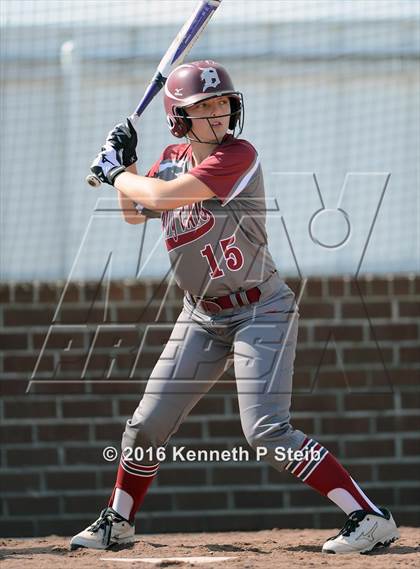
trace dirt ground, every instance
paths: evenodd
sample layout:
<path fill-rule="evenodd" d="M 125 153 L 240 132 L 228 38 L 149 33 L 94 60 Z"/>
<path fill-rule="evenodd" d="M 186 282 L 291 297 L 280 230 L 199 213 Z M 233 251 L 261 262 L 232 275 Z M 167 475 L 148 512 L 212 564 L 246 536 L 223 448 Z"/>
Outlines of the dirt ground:
<path fill-rule="evenodd" d="M 242 532 L 179 534 L 159 534 L 136 536 L 134 547 L 105 552 L 82 549 L 70 552 L 68 548 L 69 538 L 53 536 L 42 538 L 0 539 L 0 558 L 2 567 L 9 569 L 53 569 L 57 568 L 72 569 L 106 569 L 151 567 L 203 567 L 209 569 L 266 569 L 272 567 L 279 569 L 290 569 L 294 567 L 315 568 L 319 567 L 351 569 L 360 565 L 364 568 L 373 568 L 420 567 L 420 528 L 400 528 L 401 538 L 390 547 L 362 557 L 358 554 L 340 556 L 321 554 L 321 548 L 324 541 L 333 534 L 335 530 L 265 530 L 257 532 Z M 212 559 L 209 563 L 202 564 L 192 558 L 201 556 Z M 189 557 L 191 561 L 170 560 L 174 557 Z M 141 561 L 142 558 L 152 558 L 152 562 Z M 216 561 L 224 556 L 232 559 Z"/>

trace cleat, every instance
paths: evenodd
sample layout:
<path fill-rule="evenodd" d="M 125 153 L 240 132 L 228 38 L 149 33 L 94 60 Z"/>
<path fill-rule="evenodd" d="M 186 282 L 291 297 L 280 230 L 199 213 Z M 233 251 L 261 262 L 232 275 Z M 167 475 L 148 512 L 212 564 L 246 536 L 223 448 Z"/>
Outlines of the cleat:
<path fill-rule="evenodd" d="M 398 529 L 389 511 L 384 508 L 380 508 L 384 515 L 381 515 L 361 510 L 356 510 L 349 515 L 345 524 L 339 533 L 326 541 L 323 546 L 322 553 L 337 554 L 355 553 L 366 554 L 378 548 L 387 547 L 393 542 L 397 540 L 400 536 Z"/>
<path fill-rule="evenodd" d="M 129 544 L 134 542 L 135 529 L 133 524 L 121 516 L 109 506 L 102 511 L 99 518 L 90 526 L 73 537 L 70 542 L 70 550 L 74 550 L 80 548 L 88 548 L 104 550 L 112 547 L 116 545 Z"/>

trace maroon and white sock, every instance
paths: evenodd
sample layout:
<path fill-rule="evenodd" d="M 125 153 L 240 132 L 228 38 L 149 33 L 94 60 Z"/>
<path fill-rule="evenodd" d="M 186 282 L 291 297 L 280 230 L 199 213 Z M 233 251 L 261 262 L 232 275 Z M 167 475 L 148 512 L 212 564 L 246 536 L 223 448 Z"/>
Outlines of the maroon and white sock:
<path fill-rule="evenodd" d="M 134 522 L 134 517 L 142 502 L 150 485 L 155 477 L 159 467 L 159 463 L 151 466 L 140 465 L 131 461 L 126 460 L 122 455 L 118 469 L 116 483 L 108 505 L 114 509 L 120 515 L 131 522 Z"/>
<path fill-rule="evenodd" d="M 285 468 L 303 482 L 331 500 L 347 514 L 347 515 L 356 510 L 365 510 L 382 516 L 383 514 L 375 504 L 369 500 L 362 490 L 343 467 L 331 453 L 320 444 L 312 439 L 306 438 L 300 450 L 308 453 L 308 457 L 302 459 L 289 462 Z M 311 457 L 311 451 L 319 451 L 319 459 Z"/>

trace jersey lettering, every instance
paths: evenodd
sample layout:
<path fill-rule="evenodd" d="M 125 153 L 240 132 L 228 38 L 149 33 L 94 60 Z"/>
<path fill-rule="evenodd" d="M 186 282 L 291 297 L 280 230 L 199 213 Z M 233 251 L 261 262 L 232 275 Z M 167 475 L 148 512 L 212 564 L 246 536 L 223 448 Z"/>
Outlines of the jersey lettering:
<path fill-rule="evenodd" d="M 241 269 L 244 263 L 244 258 L 240 248 L 233 246 L 236 241 L 236 237 L 235 234 L 227 238 L 219 241 L 227 267 L 231 271 L 237 271 Z M 224 271 L 219 266 L 211 244 L 207 244 L 200 252 L 202 256 L 206 258 L 211 270 L 209 275 L 212 280 L 222 277 L 225 275 Z"/>
<path fill-rule="evenodd" d="M 210 272 L 210 276 L 211 280 L 223 277 L 225 273 L 218 265 L 213 249 L 211 244 L 207 244 L 200 252 L 203 257 L 206 257 L 211 270 Z"/>
<path fill-rule="evenodd" d="M 244 263 L 244 259 L 241 250 L 237 247 L 233 246 L 236 241 L 236 236 L 235 234 L 230 237 L 226 239 L 221 240 L 220 243 L 224 256 L 226 260 L 227 267 L 232 271 L 236 271 L 241 269 Z"/>
<path fill-rule="evenodd" d="M 173 210 L 167 210 L 162 213 L 161 218 L 163 229 L 165 233 L 165 240 L 168 251 L 181 247 L 202 237 L 212 229 L 215 224 L 215 218 L 212 212 L 202 206 L 202 202 L 184 206 Z"/>

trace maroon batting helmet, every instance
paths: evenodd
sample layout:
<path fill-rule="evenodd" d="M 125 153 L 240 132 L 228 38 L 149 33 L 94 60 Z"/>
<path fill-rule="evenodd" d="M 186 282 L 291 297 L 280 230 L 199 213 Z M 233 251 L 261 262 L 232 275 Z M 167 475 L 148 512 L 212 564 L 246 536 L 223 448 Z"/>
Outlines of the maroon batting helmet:
<path fill-rule="evenodd" d="M 202 60 L 181 65 L 171 72 L 165 84 L 164 103 L 169 127 L 173 135 L 180 138 L 186 135 L 191 128 L 192 124 L 184 108 L 204 100 L 222 96 L 228 96 L 230 100 L 230 115 L 229 130 L 235 132 L 235 127 L 239 125 L 239 130 L 236 135 L 241 133 L 243 126 L 243 98 L 242 93 L 236 91 L 228 73 L 222 65 L 210 60 Z"/>

